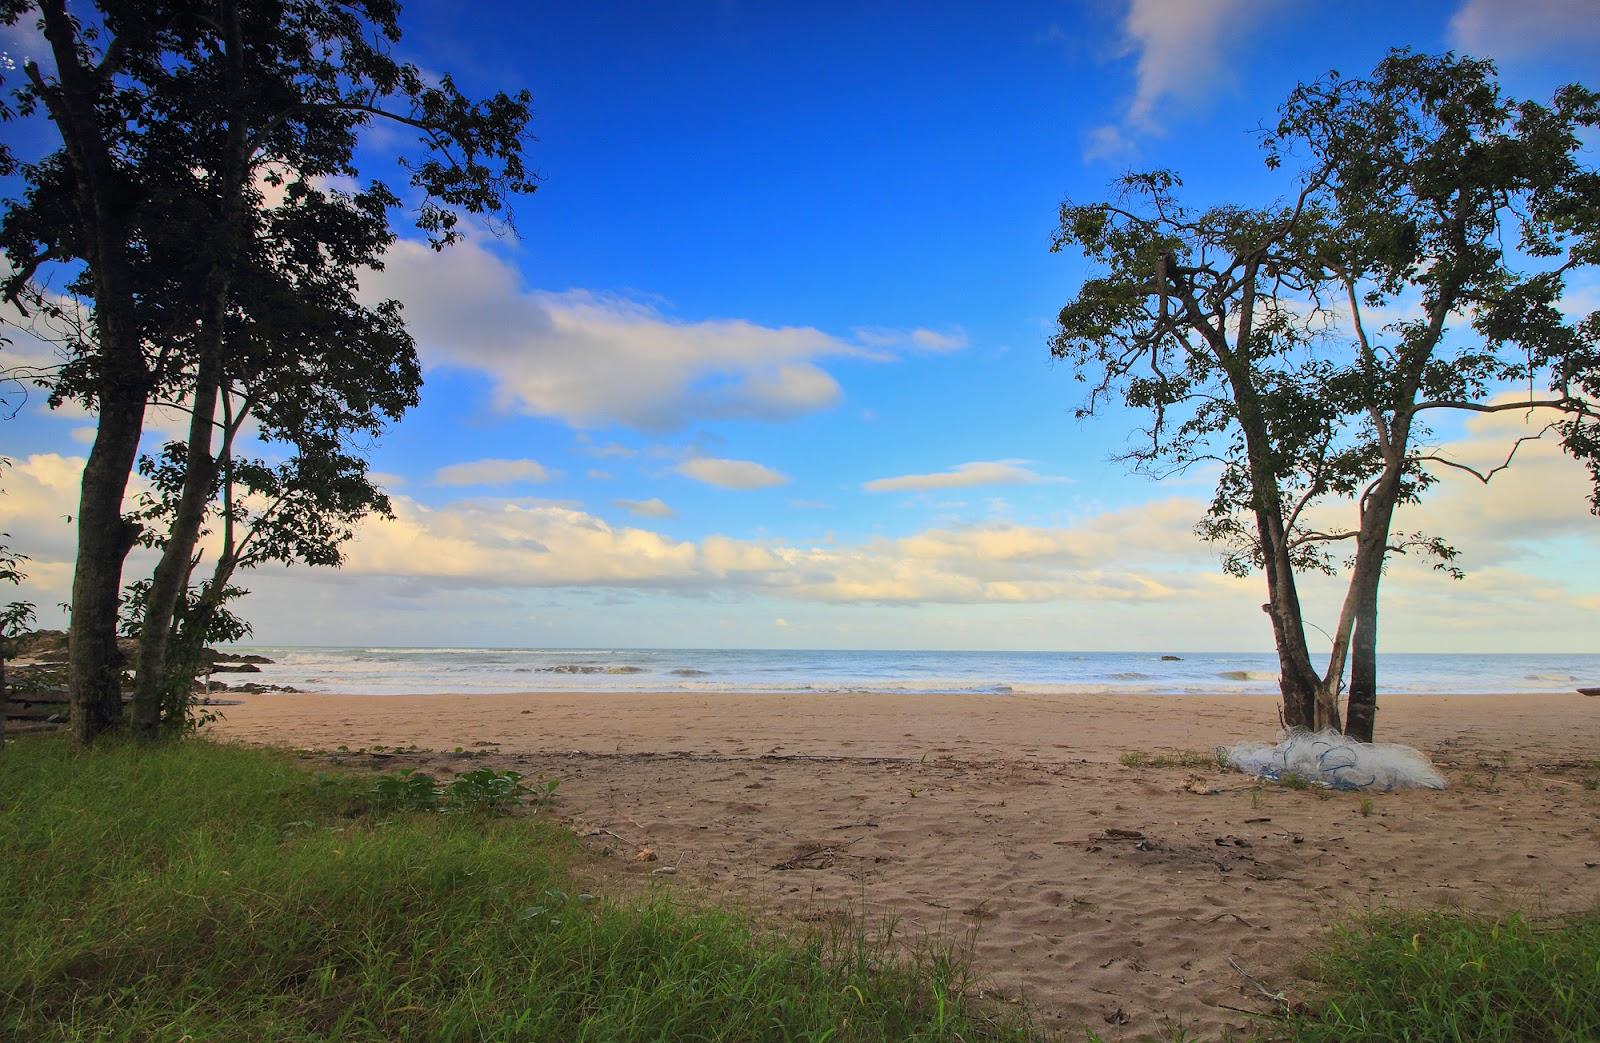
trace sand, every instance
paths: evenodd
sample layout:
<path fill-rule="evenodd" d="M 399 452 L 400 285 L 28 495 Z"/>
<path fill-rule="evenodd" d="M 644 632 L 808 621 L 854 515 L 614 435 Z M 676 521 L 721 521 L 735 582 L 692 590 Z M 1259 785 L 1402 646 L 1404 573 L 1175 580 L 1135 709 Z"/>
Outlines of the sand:
<path fill-rule="evenodd" d="M 1026 1002 L 1040 1022 L 1079 1039 L 1085 1026 L 1110 1039 L 1141 1039 L 1176 1022 L 1207 1039 L 1252 1022 L 1246 1012 L 1272 1008 L 1262 991 L 1303 991 L 1301 958 L 1333 922 L 1372 905 L 1559 914 L 1600 904 L 1600 792 L 1585 786 L 1600 758 L 1600 699 L 1563 695 L 1387 697 L 1380 716 L 1380 738 L 1421 747 L 1450 778 L 1450 790 L 1372 795 L 1363 815 L 1363 795 L 1255 787 L 1244 776 L 1215 769 L 1122 767 L 1125 751 L 1201 750 L 1242 739 L 1270 739 L 1277 725 L 1274 699 L 1242 696 L 1022 695 L 1003 696 L 579 694 L 483 696 L 254 695 L 228 710 L 216 733 L 237 740 L 323 750 L 416 744 L 423 752 L 387 758 L 334 754 L 339 761 L 388 768 L 419 763 L 440 774 L 492 765 L 561 781 L 556 811 L 619 856 L 613 863 L 658 884 L 810 921 L 863 913 L 897 918 L 902 932 L 936 931 L 959 941 L 974 931 L 973 966 L 991 995 Z M 632 861 L 646 847 L 657 860 Z"/>

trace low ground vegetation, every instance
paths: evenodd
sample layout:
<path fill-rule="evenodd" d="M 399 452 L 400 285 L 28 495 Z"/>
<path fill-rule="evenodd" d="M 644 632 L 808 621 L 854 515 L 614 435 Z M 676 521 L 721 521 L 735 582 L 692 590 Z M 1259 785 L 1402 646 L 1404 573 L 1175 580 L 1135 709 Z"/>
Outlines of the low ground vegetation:
<path fill-rule="evenodd" d="M 532 1040 L 1017 1041 L 1047 1038 L 1018 1014 L 978 1004 L 966 966 L 946 949 L 887 947 L 856 924 L 824 933 L 773 935 L 734 915 L 692 908 L 654 893 L 619 903 L 586 891 L 592 856 L 545 808 L 558 792 L 552 780 L 532 784 L 510 772 L 470 771 L 447 783 L 419 774 L 320 773 L 294 755 L 190 740 L 141 749 L 106 743 L 84 752 L 51 735 L 9 743 L 0 763 L 0 995 L 0 1038 L 38 1040 Z M 1392 1040 L 1575 1041 L 1600 1039 L 1600 912 L 1557 924 L 1433 914 L 1382 914 L 1336 933 L 1308 963 L 1316 984 L 1306 997 L 1286 997 L 1245 1038 L 1315 1042 Z"/>

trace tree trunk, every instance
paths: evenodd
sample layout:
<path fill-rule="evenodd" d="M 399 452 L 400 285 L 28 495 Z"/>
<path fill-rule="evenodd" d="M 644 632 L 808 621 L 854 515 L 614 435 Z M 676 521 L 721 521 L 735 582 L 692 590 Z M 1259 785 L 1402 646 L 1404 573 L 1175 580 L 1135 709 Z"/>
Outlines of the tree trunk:
<path fill-rule="evenodd" d="M 117 647 L 117 626 L 123 564 L 138 535 L 139 527 L 123 517 L 122 505 L 141 437 L 145 404 L 145 387 L 108 379 L 102 388 L 96 437 L 83 473 L 78 515 L 78 549 L 72 592 L 69 655 L 69 681 L 72 733 L 79 742 L 89 742 L 121 723 L 121 655 Z"/>
<path fill-rule="evenodd" d="M 181 671 L 183 683 L 180 688 L 176 682 L 163 687 L 162 722 L 168 729 L 181 730 L 186 721 L 193 690 L 193 679 L 200 675 L 207 633 L 212 619 L 223 599 L 222 594 L 234 571 L 237 560 L 228 551 L 220 556 L 211 579 L 204 584 L 193 608 L 182 617 L 174 629 L 168 659 L 169 665 Z"/>
<path fill-rule="evenodd" d="M 1386 559 L 1394 513 L 1400 496 L 1405 463 L 1404 456 L 1392 452 L 1383 473 L 1366 495 L 1357 542 L 1357 549 L 1350 583 L 1354 610 L 1354 626 L 1350 651 L 1350 686 L 1348 695 L 1345 732 L 1350 737 L 1366 743 L 1373 739 L 1377 706 L 1377 669 L 1376 664 L 1379 588 Z M 1410 417 L 1399 417 L 1391 428 L 1391 444 L 1404 445 L 1409 438 Z"/>
<path fill-rule="evenodd" d="M 199 363 L 194 392 L 183 489 L 160 560 L 155 568 L 145 604 L 132 712 L 134 733 L 144 741 L 158 737 L 164 690 L 170 684 L 188 684 L 193 678 L 181 677 L 169 667 L 168 647 L 177 606 L 186 593 L 193 553 L 214 491 L 217 464 L 211 452 L 215 412 L 221 378 L 221 299 L 213 325 L 216 334 Z"/>
<path fill-rule="evenodd" d="M 1386 482 L 1374 495 L 1384 501 L 1369 504 L 1369 517 L 1364 519 L 1351 581 L 1355 605 L 1345 732 L 1349 737 L 1365 742 L 1373 741 L 1377 703 L 1377 669 L 1376 662 L 1379 604 L 1379 590 L 1394 507 L 1393 498 L 1386 495 Z"/>
<path fill-rule="evenodd" d="M 1362 742 L 1373 742 L 1377 707 L 1377 679 L 1376 662 L 1378 605 L 1375 594 L 1369 605 L 1364 605 L 1362 613 L 1357 620 L 1352 647 L 1351 678 L 1346 717 L 1345 735 Z"/>
<path fill-rule="evenodd" d="M 1271 463 L 1271 441 L 1255 395 L 1245 379 L 1236 379 L 1235 396 L 1239 406 L 1239 420 L 1251 469 L 1254 512 L 1270 601 L 1263 607 L 1272 621 L 1274 640 L 1280 663 L 1280 690 L 1282 694 L 1282 721 L 1286 728 L 1320 729 L 1328 725 L 1330 702 L 1310 661 L 1294 569 L 1284 529 L 1281 495 Z M 1337 727 L 1337 703 L 1332 703 L 1333 727 Z"/>
<path fill-rule="evenodd" d="M 217 402 L 222 383 L 227 341 L 225 328 L 235 257 L 241 236 L 240 223 L 244 186 L 249 170 L 245 115 L 235 106 L 228 122 L 228 145 L 220 172 L 223 190 L 213 239 L 206 245 L 211 257 L 201 286 L 203 311 L 183 488 L 162 555 L 154 573 L 146 602 L 134 706 L 134 729 L 141 739 L 151 739 L 158 735 L 164 692 L 171 685 L 186 697 L 193 680 L 188 663 L 169 664 L 167 650 L 177 606 L 186 593 L 194 552 L 215 488 L 219 465 L 211 452 Z M 243 87 L 245 58 L 237 3 L 222 4 L 224 47 L 227 58 L 227 91 L 237 107 Z"/>
<path fill-rule="evenodd" d="M 128 213 L 139 193 L 119 172 L 106 140 L 97 104 L 107 81 L 84 64 L 79 27 L 62 0 L 39 0 L 40 23 L 54 59 L 59 90 L 46 89 L 37 65 L 24 61 L 24 73 L 35 84 L 65 146 L 83 252 L 93 284 L 95 334 L 99 359 L 96 436 L 83 473 L 79 500 L 77 558 L 72 590 L 69 656 L 69 691 L 72 733 L 80 741 L 89 742 L 121 721 L 120 677 L 121 659 L 115 641 L 123 565 L 140 529 L 122 516 L 122 503 L 137 454 L 151 376 L 145 365 L 135 313 L 136 292 L 128 255 Z"/>

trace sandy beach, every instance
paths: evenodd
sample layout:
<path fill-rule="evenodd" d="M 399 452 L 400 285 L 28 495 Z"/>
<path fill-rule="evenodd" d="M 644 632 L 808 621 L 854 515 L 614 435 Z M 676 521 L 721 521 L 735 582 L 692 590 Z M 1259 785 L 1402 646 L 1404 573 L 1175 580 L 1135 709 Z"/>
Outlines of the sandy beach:
<path fill-rule="evenodd" d="M 561 781 L 556 811 L 640 878 L 809 921 L 858 913 L 897 917 L 902 932 L 930 931 L 973 940 L 975 969 L 999 997 L 1025 1000 L 1043 1024 L 1120 1039 L 1142 1038 L 1175 1020 L 1207 1039 L 1271 1006 L 1262 991 L 1297 990 L 1299 960 L 1330 923 L 1372 905 L 1562 914 L 1600 903 L 1600 699 L 1560 695 L 1389 696 L 1379 717 L 1380 738 L 1419 746 L 1449 778 L 1449 790 L 1364 795 L 1264 786 L 1218 768 L 1124 767 L 1126 752 L 1207 751 L 1220 744 L 1273 737 L 1277 702 L 1256 696 L 557 694 L 416 696 L 249 695 L 213 729 L 223 739 L 322 751 L 338 761 L 385 769 L 419 764 L 441 775 L 488 765 Z M 414 745 L 420 752 L 375 757 L 355 750 Z M 632 861 L 645 848 L 656 860 Z"/>

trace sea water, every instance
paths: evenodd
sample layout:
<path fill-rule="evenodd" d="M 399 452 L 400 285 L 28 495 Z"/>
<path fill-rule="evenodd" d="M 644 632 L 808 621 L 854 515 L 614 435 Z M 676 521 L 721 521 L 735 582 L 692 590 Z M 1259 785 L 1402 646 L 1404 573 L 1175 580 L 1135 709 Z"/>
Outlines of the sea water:
<path fill-rule="evenodd" d="M 1271 653 L 888 651 L 838 650 L 293 647 L 250 646 L 238 649 L 273 659 L 257 674 L 219 675 L 219 679 L 286 685 L 308 692 L 372 694 L 585 691 L 983 693 L 997 695 L 1038 692 L 1205 693 L 1271 694 L 1277 691 L 1277 662 Z M 1393 654 L 1379 655 L 1380 684 L 1384 692 L 1428 694 L 1570 692 L 1579 686 L 1600 685 L 1600 654 Z"/>

